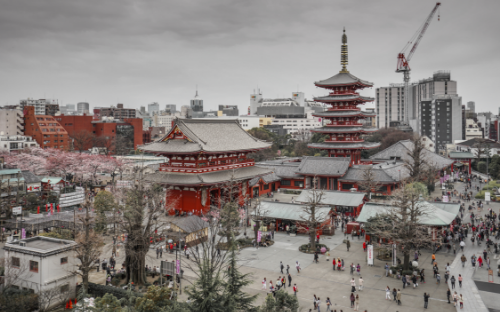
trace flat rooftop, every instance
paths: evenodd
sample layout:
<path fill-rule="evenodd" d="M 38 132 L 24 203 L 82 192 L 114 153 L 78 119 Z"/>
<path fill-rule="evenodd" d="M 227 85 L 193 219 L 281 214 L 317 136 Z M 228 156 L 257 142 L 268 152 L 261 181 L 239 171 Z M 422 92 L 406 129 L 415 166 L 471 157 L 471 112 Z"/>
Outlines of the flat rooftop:
<path fill-rule="evenodd" d="M 36 236 L 36 237 L 18 240 L 12 242 L 6 243 L 3 249 L 23 253 L 44 256 L 48 256 L 53 254 L 57 254 L 63 252 L 76 246 L 76 242 L 70 240 L 66 240 L 46 237 L 40 236 Z M 21 243 L 25 243 L 25 246 L 21 246 Z"/>

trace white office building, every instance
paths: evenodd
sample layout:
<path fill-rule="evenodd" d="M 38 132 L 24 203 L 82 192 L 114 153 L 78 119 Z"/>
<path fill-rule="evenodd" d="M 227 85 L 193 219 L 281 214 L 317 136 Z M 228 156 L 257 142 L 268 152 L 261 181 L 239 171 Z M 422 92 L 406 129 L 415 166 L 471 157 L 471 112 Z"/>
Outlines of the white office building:
<path fill-rule="evenodd" d="M 13 135 L 24 135 L 24 129 L 23 125 L 24 123 L 23 114 L 22 110 L 16 109 L 0 109 L 0 135 L 4 135 L 8 136 Z"/>

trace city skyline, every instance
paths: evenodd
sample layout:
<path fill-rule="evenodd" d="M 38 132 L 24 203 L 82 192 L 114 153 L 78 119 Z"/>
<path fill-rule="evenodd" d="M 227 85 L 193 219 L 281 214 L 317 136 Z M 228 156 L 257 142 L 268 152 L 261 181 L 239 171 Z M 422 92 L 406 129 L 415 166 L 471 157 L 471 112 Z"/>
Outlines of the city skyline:
<path fill-rule="evenodd" d="M 402 82 L 402 75 L 395 73 L 397 54 L 429 14 L 436 1 L 381 1 L 366 3 L 315 1 L 314 5 L 298 1 L 270 3 L 266 2 L 213 1 L 199 5 L 194 1 L 175 2 L 167 1 L 136 2 L 108 1 L 104 3 L 88 1 L 83 3 L 47 0 L 43 1 L 1 1 L 0 22 L 0 44 L 5 52 L 0 64 L 3 71 L 0 82 L 4 88 L 0 101 L 0 105 L 15 104 L 26 98 L 57 98 L 60 104 L 89 102 L 91 107 L 108 106 L 122 103 L 128 108 L 138 108 L 157 101 L 162 109 L 166 104 L 189 105 L 197 86 L 206 110 L 216 110 L 219 104 L 238 105 L 241 114 L 246 113 L 251 92 L 259 88 L 266 98 L 289 97 L 294 90 L 304 92 L 307 98 L 324 95 L 323 91 L 314 87 L 314 82 L 332 76 L 340 70 L 340 38 L 344 26 L 349 37 L 349 71 L 374 83 L 374 88 L 366 90 L 366 95 L 374 96 L 375 88 Z M 494 52 L 498 44 L 492 38 L 500 23 L 494 14 L 500 7 L 500 3 L 493 1 L 470 2 L 466 1 L 443 2 L 440 11 L 440 21 L 435 17 L 410 64 L 412 81 L 430 77 L 436 70 L 450 70 L 464 103 L 475 100 L 477 111 L 497 111 L 492 101 L 494 68 L 500 65 L 499 59 Z M 488 27 L 483 27 L 483 21 L 488 21 Z"/>

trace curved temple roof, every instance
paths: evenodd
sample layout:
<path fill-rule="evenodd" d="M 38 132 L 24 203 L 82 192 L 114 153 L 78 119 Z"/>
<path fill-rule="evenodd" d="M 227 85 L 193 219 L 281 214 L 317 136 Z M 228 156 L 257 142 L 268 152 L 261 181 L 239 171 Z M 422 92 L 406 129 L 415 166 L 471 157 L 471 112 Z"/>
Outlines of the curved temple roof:
<path fill-rule="evenodd" d="M 325 149 L 370 149 L 375 148 L 380 146 L 380 143 L 376 142 L 353 142 L 349 143 L 349 141 L 340 141 L 338 142 L 318 143 L 314 143 L 308 144 L 309 149 L 310 148 Z"/>
<path fill-rule="evenodd" d="M 314 113 L 313 116 L 318 117 L 353 117 L 357 116 L 364 117 L 375 117 L 377 113 L 365 112 L 367 111 L 350 110 L 344 111 L 338 110 L 334 110 L 336 111 L 327 111 L 318 113 Z"/>
<path fill-rule="evenodd" d="M 314 100 L 320 102 L 333 102 L 352 101 L 356 100 L 366 102 L 370 102 L 375 100 L 374 98 L 362 96 L 360 95 L 354 94 L 352 95 L 331 95 L 320 97 L 315 97 Z"/>
<path fill-rule="evenodd" d="M 330 133 L 353 133 L 358 132 L 365 133 L 374 132 L 378 130 L 377 128 L 373 127 L 344 127 L 340 126 L 338 127 L 325 127 L 312 129 L 311 132 Z"/>
<path fill-rule="evenodd" d="M 349 73 L 339 73 L 327 79 L 315 82 L 315 85 L 319 87 L 343 86 L 344 85 L 357 85 L 367 87 L 372 87 L 373 83 L 361 79 Z"/>
<path fill-rule="evenodd" d="M 257 139 L 252 136 L 241 127 L 237 120 L 176 119 L 175 123 L 171 130 L 160 140 L 138 147 L 141 150 L 152 153 L 174 153 L 172 154 L 207 152 L 207 153 L 228 152 L 233 152 L 255 150 L 259 150 L 269 148 L 271 144 Z M 188 139 L 171 138 L 171 134 L 178 130 Z"/>

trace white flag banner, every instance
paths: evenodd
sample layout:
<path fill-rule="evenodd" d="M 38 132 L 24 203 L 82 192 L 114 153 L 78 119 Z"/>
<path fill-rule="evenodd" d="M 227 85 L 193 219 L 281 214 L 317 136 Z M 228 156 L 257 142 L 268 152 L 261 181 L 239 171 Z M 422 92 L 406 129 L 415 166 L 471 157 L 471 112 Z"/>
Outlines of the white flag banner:
<path fill-rule="evenodd" d="M 367 257 L 368 265 L 373 265 L 374 261 L 373 246 L 374 245 L 368 245 L 367 248 Z"/>

